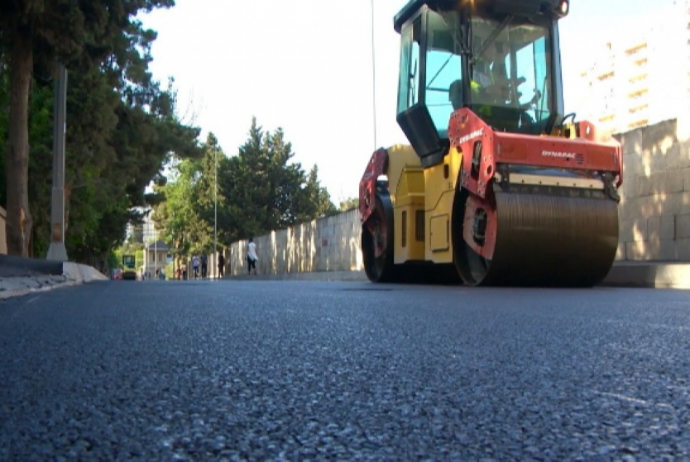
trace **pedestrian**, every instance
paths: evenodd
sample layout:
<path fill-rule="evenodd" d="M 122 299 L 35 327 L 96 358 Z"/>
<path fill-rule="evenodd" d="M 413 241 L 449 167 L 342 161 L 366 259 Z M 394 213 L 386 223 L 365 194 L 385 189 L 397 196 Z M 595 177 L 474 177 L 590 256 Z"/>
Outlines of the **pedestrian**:
<path fill-rule="evenodd" d="M 200 261 L 198 255 L 197 256 L 196 254 L 192 256 L 192 263 L 194 279 L 197 279 L 199 274 L 199 269 Z"/>
<path fill-rule="evenodd" d="M 218 260 L 218 277 L 220 278 L 224 277 L 225 258 L 223 254 L 223 253 L 222 249 L 219 253 Z"/>
<path fill-rule="evenodd" d="M 252 267 L 254 270 L 254 274 L 257 275 L 256 263 L 258 259 L 256 252 L 256 245 L 253 241 L 253 237 L 249 239 L 248 248 L 247 258 L 248 266 L 248 274 L 251 274 Z"/>
<path fill-rule="evenodd" d="M 201 274 L 202 278 L 206 278 L 208 275 L 208 259 L 206 254 L 202 254 L 200 258 L 201 262 Z"/>

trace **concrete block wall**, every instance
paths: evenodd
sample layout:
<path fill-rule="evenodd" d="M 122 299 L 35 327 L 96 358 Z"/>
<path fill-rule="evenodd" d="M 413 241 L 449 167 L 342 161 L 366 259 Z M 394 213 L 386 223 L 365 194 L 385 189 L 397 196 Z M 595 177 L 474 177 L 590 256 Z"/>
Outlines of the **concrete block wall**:
<path fill-rule="evenodd" d="M 258 255 L 257 269 L 260 274 L 274 274 L 327 271 L 353 271 L 363 269 L 360 248 L 361 226 L 357 209 L 333 216 L 315 220 L 283 230 L 274 231 L 266 235 L 254 237 Z M 247 265 L 246 258 L 248 241 L 244 240 L 230 244 L 230 253 L 228 274 L 247 274 Z"/>
<path fill-rule="evenodd" d="M 690 140 L 679 137 L 677 120 L 673 119 L 618 135 L 623 147 L 624 181 L 619 212 L 620 233 L 617 259 L 637 261 L 663 260 L 668 261 L 690 261 Z"/>

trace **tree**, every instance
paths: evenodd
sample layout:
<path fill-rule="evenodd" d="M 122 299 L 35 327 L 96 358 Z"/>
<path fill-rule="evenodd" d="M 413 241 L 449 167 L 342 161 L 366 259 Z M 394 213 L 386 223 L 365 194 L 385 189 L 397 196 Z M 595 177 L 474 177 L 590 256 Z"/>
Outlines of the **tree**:
<path fill-rule="evenodd" d="M 359 204 L 359 198 L 355 197 L 347 199 L 346 199 L 340 202 L 339 207 L 340 211 L 347 211 L 352 210 L 358 208 Z"/>
<path fill-rule="evenodd" d="M 303 218 L 308 219 L 317 217 L 330 216 L 338 213 L 338 210 L 332 202 L 329 194 L 326 188 L 322 187 L 318 178 L 318 168 L 315 164 L 310 171 L 306 185 L 305 192 L 307 195 L 307 203 L 314 208 L 312 208 L 310 213 Z M 301 219 L 298 221 L 306 221 Z"/>
<path fill-rule="evenodd" d="M 170 247 L 177 257 L 187 255 L 191 252 L 199 252 L 203 238 L 208 236 L 208 225 L 199 218 L 196 187 L 201 175 L 201 162 L 197 159 L 184 159 L 173 164 L 171 178 L 165 185 L 159 188 L 165 199 L 154 207 L 153 219 L 157 229 L 161 230 L 161 237 Z"/>
<path fill-rule="evenodd" d="M 151 59 L 150 46 L 156 35 L 153 31 L 143 29 L 140 23 L 131 20 L 97 53 L 85 52 L 65 59 L 70 70 L 67 109 L 68 128 L 66 143 L 66 244 L 71 258 L 87 263 L 107 261 L 108 250 L 123 241 L 126 223 L 141 223 L 141 210 L 161 199 L 157 194 L 145 194 L 145 188 L 153 181 L 160 184 L 166 180 L 160 173 L 163 165 L 172 155 L 182 158 L 199 156 L 198 129 L 182 125 L 176 115 L 176 93 L 171 79 L 166 89 L 161 89 L 158 82 L 153 81 L 147 67 Z M 33 219 L 32 246 L 36 254 L 43 254 L 47 250 L 50 220 L 50 175 L 52 167 L 52 83 L 49 78 L 54 62 L 39 53 L 34 65 L 35 78 L 31 85 L 29 131 L 31 150 L 29 162 L 29 205 Z M 8 103 L 9 85 L 5 64 L 0 61 L 0 107 Z M 0 159 L 0 169 L 6 173 L 0 180 L 0 203 L 6 203 L 7 197 L 3 179 L 9 175 Z M 0 112 L 0 134 L 6 133 L 9 122 L 2 119 L 6 112 Z M 2 136 L 0 148 L 8 137 Z M 93 56 L 102 56 L 98 61 Z"/>
<path fill-rule="evenodd" d="M 217 212 L 218 242 L 229 242 L 283 228 L 336 212 L 326 189 L 320 186 L 316 165 L 307 176 L 300 164 L 292 161 L 294 155 L 280 128 L 273 133 L 264 132 L 253 118 L 247 141 L 239 148 L 238 156 L 226 157 L 213 133 L 209 134 L 202 148 L 204 154 L 201 159 L 178 161 L 171 166 L 172 173 L 167 184 L 161 189 L 166 201 L 156 206 L 154 219 L 166 237 L 166 243 L 174 242 L 179 255 L 187 255 L 190 251 L 207 253 L 212 247 L 214 217 L 214 190 L 217 167 Z"/>
<path fill-rule="evenodd" d="M 8 54 L 8 66 L 10 95 L 7 151 L 5 157 L 8 253 L 18 255 L 28 256 L 33 223 L 29 202 L 28 180 L 29 162 L 29 97 L 35 58 L 45 63 L 52 63 L 58 59 L 65 63 L 83 61 L 97 68 L 107 56 L 112 55 L 114 49 L 125 41 L 129 32 L 138 25 L 131 19 L 141 10 L 149 11 L 157 7 L 174 6 L 173 0 L 94 0 L 86 2 L 65 2 L 34 0 L 16 0 L 0 2 L 0 34 L 3 39 L 3 55 Z M 120 69 L 115 62 L 109 69 L 117 74 Z"/>
<path fill-rule="evenodd" d="M 246 237 L 288 227 L 328 213 L 334 209 L 327 191 L 319 185 L 318 170 L 315 166 L 307 177 L 300 163 L 291 161 L 294 156 L 290 143 L 285 141 L 283 131 L 279 128 L 273 133 L 264 133 L 253 118 L 247 142 L 240 148 L 236 160 L 231 164 L 230 173 L 232 180 L 224 183 L 223 194 L 236 219 L 238 238 Z"/>

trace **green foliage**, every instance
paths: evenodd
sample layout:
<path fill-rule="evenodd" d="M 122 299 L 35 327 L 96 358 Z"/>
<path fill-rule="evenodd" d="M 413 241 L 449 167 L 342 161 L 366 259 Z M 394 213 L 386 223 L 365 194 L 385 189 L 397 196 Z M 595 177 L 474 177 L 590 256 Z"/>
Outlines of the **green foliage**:
<path fill-rule="evenodd" d="M 14 96 L 9 107 L 9 123 L 15 127 L 7 135 L 9 149 L 5 146 L 6 199 L 12 196 L 12 208 L 8 210 L 8 246 L 11 253 L 26 255 L 30 241 L 41 251 L 43 237 L 37 237 L 45 217 L 38 218 L 39 231 L 32 231 L 31 220 L 24 221 L 24 210 L 28 219 L 38 203 L 43 202 L 27 185 L 32 166 L 25 161 L 35 155 L 35 146 L 27 142 L 35 136 L 25 116 L 28 112 L 29 94 L 42 86 L 41 81 L 30 82 L 32 75 L 51 76 L 57 61 L 65 64 L 71 75 L 84 78 L 84 88 L 91 82 L 101 91 L 76 91 L 88 102 L 95 103 L 99 98 L 112 104 L 92 104 L 94 111 L 87 110 L 88 104 L 78 108 L 78 113 L 100 127 L 126 114 L 127 110 L 146 108 L 146 112 L 159 117 L 157 110 L 165 106 L 156 104 L 157 87 L 146 67 L 151 60 L 150 51 L 155 32 L 143 29 L 135 17 L 141 11 L 150 11 L 154 8 L 174 6 L 174 0 L 94 0 L 86 2 L 30 0 L 0 1 L 0 68 L 11 77 L 0 82 Z M 108 246 L 112 244 L 112 235 L 93 242 L 90 236 L 113 232 L 127 216 L 119 210 L 107 210 L 110 220 L 96 220 L 99 224 L 108 222 L 109 228 L 93 231 L 93 225 L 77 230 L 77 236 L 68 244 L 80 258 L 106 258 Z M 97 156 L 110 157 L 102 148 L 112 145 L 107 138 L 119 133 L 112 130 L 86 131 L 86 136 L 80 139 L 80 127 L 75 130 L 79 167 L 93 167 L 88 158 Z M 147 162 L 141 171 L 143 177 L 156 167 Z M 105 189 L 100 187 L 96 194 L 85 194 L 90 201 Z M 40 158 L 33 166 L 35 170 L 44 166 Z M 143 194 L 136 191 L 128 191 L 134 196 Z M 134 190 L 139 183 L 135 181 L 130 186 Z M 94 133 L 103 133 L 103 137 L 93 137 Z M 116 104 L 121 106 L 122 111 L 117 111 Z"/>
<path fill-rule="evenodd" d="M 45 2 L 33 0 L 0 3 L 0 60 L 0 152 L 6 152 L 10 114 L 9 52 L 18 34 L 28 34 L 34 58 L 34 75 L 29 103 L 29 205 L 34 219 L 33 254 L 43 256 L 47 250 L 50 225 L 50 206 L 52 159 L 53 70 L 56 56 L 66 65 L 69 73 L 67 102 L 66 177 L 66 246 L 71 259 L 88 263 L 106 263 L 110 250 L 123 243 L 127 223 L 141 223 L 140 208 L 158 203 L 160 196 L 145 194 L 145 188 L 152 182 L 163 182 L 162 167 L 173 155 L 181 159 L 201 156 L 197 139 L 200 129 L 184 125 L 176 115 L 177 98 L 172 78 L 165 89 L 153 80 L 148 69 L 151 45 L 157 34 L 133 19 L 138 12 L 174 5 L 173 0 L 97 0 L 86 2 Z M 0 204 L 6 203 L 4 157 L 0 156 Z"/>
<path fill-rule="evenodd" d="M 143 267 L 144 263 L 144 251 L 143 249 L 139 249 L 134 252 L 135 256 L 135 262 L 136 268 L 137 270 L 142 267 Z"/>
<path fill-rule="evenodd" d="M 225 243 L 287 227 L 319 217 L 337 213 L 326 189 L 320 186 L 316 165 L 307 175 L 299 163 L 292 161 L 294 155 L 280 128 L 273 133 L 264 132 L 253 119 L 248 139 L 240 148 L 237 156 L 227 157 L 213 134 L 209 134 L 203 148 L 203 158 L 177 161 L 172 165 L 172 174 L 167 184 L 159 189 L 167 200 L 155 207 L 154 220 L 162 232 L 165 240 L 177 256 L 210 252 L 213 248 L 214 223 L 217 223 L 217 243 Z"/>
<path fill-rule="evenodd" d="M 121 267 L 121 261 L 122 263 L 121 254 L 119 256 L 116 250 L 109 252 L 107 260 L 107 268 L 110 270 Z"/>
<path fill-rule="evenodd" d="M 351 198 L 341 201 L 339 205 L 339 210 L 342 211 L 347 211 L 352 210 L 358 208 L 359 204 L 359 198 L 353 197 L 355 198 Z"/>
<path fill-rule="evenodd" d="M 327 191 L 319 185 L 318 171 L 316 166 L 306 175 L 300 163 L 292 162 L 293 155 L 290 143 L 285 141 L 281 128 L 274 133 L 264 133 L 253 118 L 247 142 L 239 148 L 239 156 L 231 158 L 228 177 L 219 183 L 221 193 L 225 199 L 230 229 L 235 231 L 228 236 L 228 242 L 288 227 L 335 211 Z"/>
<path fill-rule="evenodd" d="M 50 233 L 50 200 L 52 184 L 52 129 L 54 69 L 56 59 L 65 64 L 68 70 L 66 161 L 66 245 L 70 259 L 105 267 L 113 264 L 113 248 L 143 256 L 143 236 L 137 230 L 123 247 L 126 224 L 142 224 L 144 211 L 153 206 L 156 226 L 178 260 L 191 253 L 210 252 L 214 244 L 214 226 L 217 222 L 217 241 L 224 243 L 282 228 L 337 212 L 326 189 L 320 186 L 316 166 L 307 173 L 297 161 L 281 129 L 265 133 L 253 119 L 248 139 L 235 156 L 227 157 L 212 133 L 200 147 L 198 140 L 199 128 L 184 125 L 177 116 L 177 97 L 172 78 L 164 89 L 147 70 L 156 33 L 145 29 L 135 18 L 138 12 L 173 5 L 173 0 L 95 0 L 88 2 L 47 2 L 40 0 L 18 0 L 0 3 L 0 153 L 9 152 L 9 122 L 19 109 L 10 107 L 12 52 L 19 50 L 32 61 L 27 127 L 30 150 L 28 169 L 28 203 L 33 217 L 32 248 L 34 256 L 46 255 Z M 26 173 L 5 171 L 5 157 L 0 155 L 0 204 L 7 203 L 7 177 Z M 170 179 L 161 174 L 165 165 L 173 170 Z M 154 183 L 154 193 L 147 194 L 146 187 Z M 143 258 L 137 257 L 137 266 L 143 265 Z"/>

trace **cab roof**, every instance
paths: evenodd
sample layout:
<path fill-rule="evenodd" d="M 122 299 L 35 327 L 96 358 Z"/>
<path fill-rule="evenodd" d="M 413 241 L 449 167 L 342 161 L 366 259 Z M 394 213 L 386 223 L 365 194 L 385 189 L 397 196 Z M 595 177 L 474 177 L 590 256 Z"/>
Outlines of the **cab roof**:
<path fill-rule="evenodd" d="M 569 0 L 474 0 L 480 2 L 491 11 L 495 14 L 512 14 L 525 17 L 531 17 L 539 15 L 545 15 L 550 16 L 560 3 Z M 394 27 L 396 32 L 400 33 L 402 27 L 422 6 L 426 5 L 433 10 L 450 10 L 455 9 L 469 0 L 409 0 L 407 4 L 394 16 Z"/>

